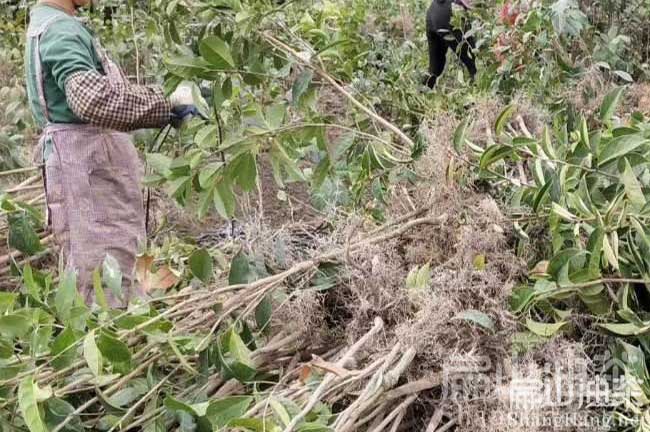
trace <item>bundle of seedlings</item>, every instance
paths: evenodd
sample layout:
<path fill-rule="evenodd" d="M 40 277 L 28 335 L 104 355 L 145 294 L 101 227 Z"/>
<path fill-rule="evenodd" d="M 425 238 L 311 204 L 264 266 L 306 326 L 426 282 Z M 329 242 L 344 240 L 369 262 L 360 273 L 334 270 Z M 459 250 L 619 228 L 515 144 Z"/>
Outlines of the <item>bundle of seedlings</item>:
<path fill-rule="evenodd" d="M 291 325 L 278 325 L 274 313 L 314 286 L 325 284 L 332 268 L 345 268 L 346 262 L 373 245 L 381 245 L 427 226 L 440 226 L 447 216 L 430 214 L 425 210 L 418 210 L 353 237 L 334 236 L 328 245 L 301 250 L 299 259 L 263 263 L 241 250 L 233 257 L 228 270 L 214 281 L 213 258 L 203 249 L 189 257 L 191 280 L 184 281 L 166 265 L 144 255 L 138 260 L 137 279 L 150 289 L 151 299 L 134 303 L 126 310 L 109 309 L 106 300 L 106 290 L 120 296 L 123 276 L 109 257 L 95 275 L 94 284 L 96 303 L 87 307 L 78 295 L 74 273 L 63 273 L 57 283 L 53 273 L 22 265 L 19 284 L 10 292 L 2 292 L 0 327 L 1 396 L 0 409 L 3 427 L 26 428 L 31 431 L 104 430 L 373 430 L 397 429 L 419 392 L 440 385 L 435 378 L 408 384 L 407 372 L 416 355 L 414 347 L 397 343 L 388 350 L 376 350 L 377 341 L 385 336 L 385 322 L 379 316 L 369 320 L 352 338 L 327 340 L 293 331 Z"/>

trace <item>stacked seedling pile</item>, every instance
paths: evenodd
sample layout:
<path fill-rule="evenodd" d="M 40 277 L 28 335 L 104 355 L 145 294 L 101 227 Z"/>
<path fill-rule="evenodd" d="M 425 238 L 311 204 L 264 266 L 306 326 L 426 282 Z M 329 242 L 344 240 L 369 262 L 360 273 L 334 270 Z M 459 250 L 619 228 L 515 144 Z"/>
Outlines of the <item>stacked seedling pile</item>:
<path fill-rule="evenodd" d="M 431 378 L 406 384 L 404 377 L 416 355 L 414 347 L 397 343 L 381 355 L 371 348 L 386 332 L 384 321 L 378 317 L 368 323 L 357 339 L 324 346 L 323 340 L 271 322 L 278 289 L 292 296 L 324 275 L 323 267 L 339 264 L 343 257 L 355 257 L 358 253 L 427 226 L 437 226 L 446 221 L 445 215 L 434 216 L 421 210 L 339 244 L 332 242 L 325 252 L 316 253 L 276 273 L 256 278 L 255 263 L 241 252 L 231 262 L 228 279 L 157 296 L 125 311 L 108 309 L 103 298 L 104 289 L 119 290 L 121 275 L 105 263 L 103 274 L 96 279 L 97 306 L 88 307 L 79 300 L 73 274 L 66 273 L 54 284 L 52 274 L 22 264 L 12 292 L 3 292 L 0 325 L 2 348 L 2 416 L 4 423 L 37 431 L 78 430 L 83 427 L 112 430 L 143 428 L 216 430 L 224 427 L 257 430 L 361 430 L 379 430 L 402 421 L 407 408 L 422 391 L 439 385 L 439 379 Z M 191 262 L 196 277 L 213 267 L 204 262 L 205 268 Z M 344 406 L 333 424 L 331 406 L 338 403 Z M 161 273 L 150 271 L 139 274 L 141 283 Z"/>

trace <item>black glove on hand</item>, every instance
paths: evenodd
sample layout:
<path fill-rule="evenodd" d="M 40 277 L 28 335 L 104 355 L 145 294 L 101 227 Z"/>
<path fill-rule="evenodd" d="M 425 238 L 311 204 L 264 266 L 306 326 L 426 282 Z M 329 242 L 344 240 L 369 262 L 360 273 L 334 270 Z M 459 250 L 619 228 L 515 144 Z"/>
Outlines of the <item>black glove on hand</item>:
<path fill-rule="evenodd" d="M 207 119 L 198 109 L 195 105 L 179 105 L 172 108 L 171 117 L 171 123 L 174 128 L 180 128 L 184 122 L 192 117 L 198 116 L 207 121 Z"/>

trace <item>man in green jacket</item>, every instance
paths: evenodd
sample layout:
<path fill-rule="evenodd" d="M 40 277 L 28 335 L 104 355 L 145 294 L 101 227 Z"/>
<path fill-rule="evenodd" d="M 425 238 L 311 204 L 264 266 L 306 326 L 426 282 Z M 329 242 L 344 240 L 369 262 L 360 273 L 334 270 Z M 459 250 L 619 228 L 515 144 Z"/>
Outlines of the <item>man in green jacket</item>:
<path fill-rule="evenodd" d="M 26 44 L 25 63 L 29 103 L 36 122 L 41 129 L 48 222 L 68 268 L 77 273 L 79 291 L 89 304 L 95 301 L 91 276 L 109 254 L 119 263 L 124 279 L 122 292 L 106 292 L 107 299 L 113 307 L 124 307 L 130 299 L 144 295 L 133 279 L 137 249 L 145 240 L 144 213 L 140 186 L 143 170 L 130 136 L 124 132 L 141 128 L 158 128 L 195 111 L 190 90 L 185 87 L 179 88 L 167 99 L 159 86 L 143 86 L 130 84 L 120 69 L 109 57 L 90 31 L 75 17 L 77 8 L 89 5 L 91 0 L 40 0 L 31 12 Z"/>

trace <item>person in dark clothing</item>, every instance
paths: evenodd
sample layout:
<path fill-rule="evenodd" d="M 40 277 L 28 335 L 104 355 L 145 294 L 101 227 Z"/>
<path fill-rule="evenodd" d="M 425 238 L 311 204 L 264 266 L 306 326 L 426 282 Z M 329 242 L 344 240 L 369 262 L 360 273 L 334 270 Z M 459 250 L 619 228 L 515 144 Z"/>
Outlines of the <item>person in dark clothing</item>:
<path fill-rule="evenodd" d="M 451 48 L 459 57 L 468 70 L 473 80 L 476 73 L 476 67 L 473 55 L 471 51 L 476 46 L 472 36 L 465 37 L 463 31 L 452 27 L 451 23 L 452 11 L 452 3 L 455 3 L 468 10 L 470 7 L 466 0 L 433 0 L 427 12 L 426 22 L 426 26 L 429 54 L 429 75 L 426 81 L 428 87 L 433 88 L 438 78 L 445 69 L 447 49 Z"/>

